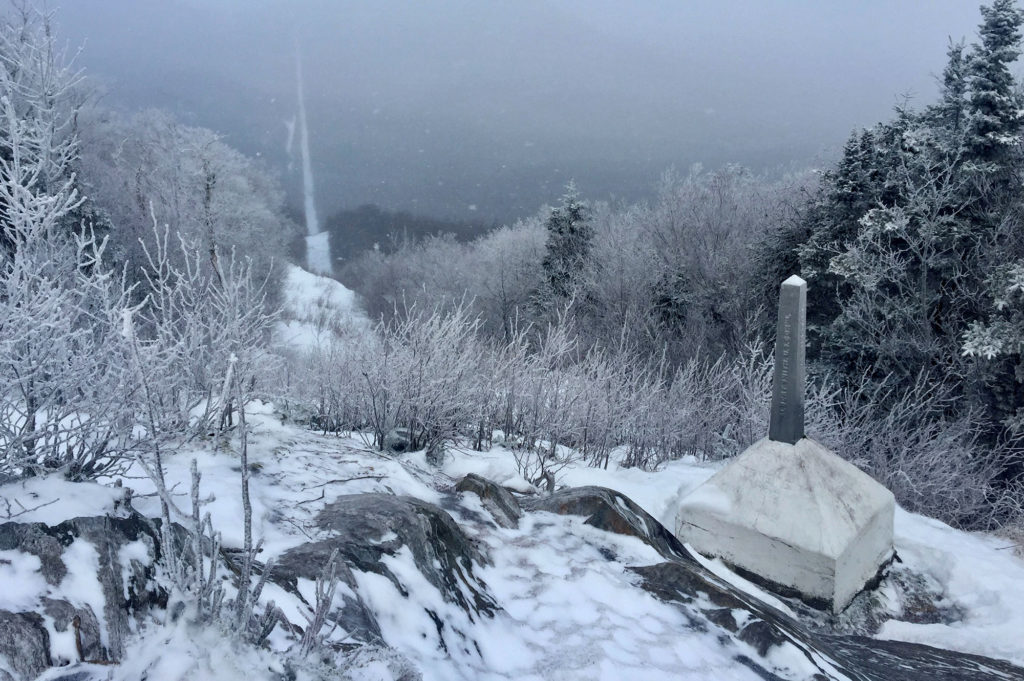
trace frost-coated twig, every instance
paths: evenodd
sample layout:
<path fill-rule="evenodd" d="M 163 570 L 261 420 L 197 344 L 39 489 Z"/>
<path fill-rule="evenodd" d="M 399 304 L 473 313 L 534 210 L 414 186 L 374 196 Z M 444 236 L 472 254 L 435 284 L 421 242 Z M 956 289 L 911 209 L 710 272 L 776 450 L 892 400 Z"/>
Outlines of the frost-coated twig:
<path fill-rule="evenodd" d="M 241 381 L 236 381 L 239 418 L 240 441 L 241 494 L 243 509 L 243 560 L 239 578 L 236 617 L 240 626 L 245 627 L 248 623 L 248 615 L 251 614 L 250 599 L 251 595 L 249 591 L 251 577 L 252 563 L 254 559 L 252 533 L 252 510 L 249 486 L 248 447 L 248 435 L 245 415 L 246 403 L 242 392 Z M 228 378 L 232 378 L 237 358 L 233 353 L 229 359 Z M 229 394 L 230 386 L 226 386 L 225 397 Z"/>
<path fill-rule="evenodd" d="M 315 586 L 315 599 L 312 616 L 307 618 L 308 624 L 303 634 L 299 649 L 300 655 L 307 656 L 324 641 L 321 632 L 332 605 L 337 586 L 338 550 L 334 549 L 316 581 Z"/>
<path fill-rule="evenodd" d="M 16 499 L 9 500 L 5 498 L 0 497 L 0 502 L 4 503 L 6 510 L 4 516 L 5 519 L 9 520 L 53 504 L 60 500 L 58 499 L 60 498 L 39 504 L 39 505 L 27 508 Z M 11 500 L 23 509 L 15 513 L 11 512 Z"/>

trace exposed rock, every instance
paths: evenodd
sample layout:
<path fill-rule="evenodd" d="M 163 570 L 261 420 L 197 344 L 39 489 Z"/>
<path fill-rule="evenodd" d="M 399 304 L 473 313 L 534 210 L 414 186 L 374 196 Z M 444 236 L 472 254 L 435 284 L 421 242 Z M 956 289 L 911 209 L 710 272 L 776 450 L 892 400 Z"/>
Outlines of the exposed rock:
<path fill-rule="evenodd" d="M 57 586 L 67 574 L 67 569 L 61 558 L 64 548 L 71 543 L 73 537 L 69 539 L 65 533 L 58 534 L 46 525 L 39 523 L 22 524 L 15 522 L 0 523 L 0 550 L 16 550 L 38 557 L 41 563 L 40 572 L 49 585 Z"/>
<path fill-rule="evenodd" d="M 517 528 L 519 519 L 522 515 L 522 511 L 515 497 L 505 488 L 476 474 L 471 473 L 460 480 L 456 485 L 456 490 L 462 492 L 470 492 L 480 497 L 482 504 L 491 514 L 498 525 L 504 528 Z"/>
<path fill-rule="evenodd" d="M 417 568 L 445 599 L 466 611 L 471 620 L 480 615 L 491 616 L 498 608 L 483 584 L 473 573 L 473 565 L 484 561 L 484 557 L 448 514 L 436 506 L 414 498 L 380 494 L 345 495 L 325 507 L 316 518 L 317 527 L 333 534 L 330 538 L 291 549 L 280 557 L 272 574 L 272 580 L 295 592 L 297 578 L 315 579 L 335 549 L 343 563 L 340 579 L 354 589 L 355 581 L 349 568 L 379 574 L 388 578 L 403 595 L 408 593 L 406 585 L 380 560 L 384 555 L 394 555 L 404 546 L 409 547 Z M 346 598 L 345 608 L 336 616 L 345 630 L 358 640 L 371 643 L 381 642 L 380 629 L 372 613 L 361 601 Z"/>
<path fill-rule="evenodd" d="M 597 487 L 563 489 L 551 496 L 524 502 L 526 508 L 588 517 L 586 523 L 609 531 L 636 537 L 653 547 L 668 560 L 655 565 L 629 568 L 641 578 L 640 586 L 654 596 L 679 608 L 694 630 L 719 631 L 724 637 L 750 646 L 762 659 L 778 646 L 793 645 L 817 670 L 814 679 L 836 678 L 825 661 L 831 659 L 845 676 L 863 681 L 1024 681 L 1024 670 L 1006 662 L 909 643 L 878 640 L 861 636 L 832 634 L 814 630 L 722 580 L 695 561 L 673 535 L 655 519 L 626 497 L 615 491 Z M 735 658 L 767 681 L 779 678 L 759 660 L 739 652 Z"/>
<path fill-rule="evenodd" d="M 35 613 L 15 613 L 0 609 L 0 660 L 6 659 L 10 673 L 15 681 L 32 681 L 50 666 L 49 637 L 41 616 Z"/>
<path fill-rule="evenodd" d="M 675 536 L 656 520 L 626 496 L 614 490 L 593 486 L 564 489 L 547 496 L 533 498 L 522 502 L 523 508 L 534 511 L 546 511 L 564 515 L 568 514 L 587 517 L 586 524 L 615 533 L 637 537 L 668 558 L 694 562 L 692 558 Z"/>
<path fill-rule="evenodd" d="M 842 668 L 857 670 L 863 679 L 874 681 L 1024 681 L 1024 669 L 1005 661 L 964 653 L 934 648 L 926 645 L 856 636 L 826 636 L 821 637 L 821 647 L 836 659 Z"/>
<path fill-rule="evenodd" d="M 297 588 L 297 578 L 313 580 L 318 578 L 330 559 L 336 545 L 330 541 L 321 541 L 302 545 L 286 552 L 275 563 L 269 579 L 301 597 Z M 340 609 L 328 615 L 329 619 L 344 630 L 352 640 L 361 644 L 384 645 L 379 625 L 374 615 L 358 595 L 354 598 L 346 593 L 342 597 L 343 604 Z M 336 578 L 355 593 L 356 583 L 348 564 L 343 559 L 337 564 Z M 308 603 L 312 607 L 316 604 Z"/>
<path fill-rule="evenodd" d="M 754 620 L 741 628 L 738 632 L 739 639 L 755 648 L 761 657 L 765 657 L 772 648 L 784 644 L 787 640 L 780 630 L 764 620 Z"/>
<path fill-rule="evenodd" d="M 498 608 L 486 593 L 484 585 L 473 575 L 473 564 L 485 562 L 485 558 L 448 513 L 436 506 L 415 498 L 382 494 L 344 495 L 324 508 L 315 520 L 319 528 L 338 533 L 330 541 L 335 542 L 344 558 L 354 567 L 386 576 L 399 586 L 397 579 L 379 561 L 383 554 L 391 555 L 404 544 L 411 549 L 417 566 L 427 579 L 449 599 L 467 611 L 490 614 Z M 373 542 L 372 537 L 383 541 Z"/>
<path fill-rule="evenodd" d="M 166 591 L 153 581 L 154 566 L 159 557 L 158 522 L 148 520 L 134 511 L 126 517 L 107 516 L 74 518 L 53 526 L 37 523 L 21 523 L 11 522 L 0 524 L 0 550 L 16 550 L 37 556 L 40 561 L 40 572 L 48 584 L 57 588 L 69 572 L 62 554 L 77 540 L 85 541 L 95 549 L 98 563 L 96 576 L 104 597 L 102 618 L 105 622 L 110 650 L 100 648 L 99 613 L 73 608 L 67 602 L 49 599 L 44 607 L 54 610 L 59 632 L 63 631 L 75 614 L 79 614 L 85 659 L 116 660 L 122 656 L 124 639 L 132 630 L 131 619 L 142 615 L 154 606 L 160 606 L 166 602 Z M 129 583 L 124 584 L 120 552 L 125 545 L 139 540 L 145 545 L 150 560 L 146 566 L 133 559 L 128 567 Z"/>
<path fill-rule="evenodd" d="M 77 639 L 81 644 L 81 659 L 100 661 L 107 661 L 106 651 L 102 647 L 101 641 L 100 626 L 94 613 L 88 608 L 78 608 L 67 601 L 48 598 L 42 599 L 44 613 L 52 618 L 55 630 L 62 633 L 70 630 L 74 634 L 77 628 Z M 75 662 L 81 661 L 77 658 L 66 662 Z"/>

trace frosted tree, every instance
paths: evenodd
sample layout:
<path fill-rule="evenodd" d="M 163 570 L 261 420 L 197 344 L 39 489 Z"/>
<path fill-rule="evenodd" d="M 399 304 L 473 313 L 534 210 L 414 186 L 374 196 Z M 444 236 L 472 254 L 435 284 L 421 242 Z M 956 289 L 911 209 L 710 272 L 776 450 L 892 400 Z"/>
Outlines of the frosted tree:
<path fill-rule="evenodd" d="M 580 270 L 590 254 L 593 236 L 593 231 L 589 223 L 590 211 L 586 203 L 581 200 L 575 182 L 570 182 L 567 187 L 560 206 L 553 209 L 545 224 L 547 234 L 545 250 L 542 266 L 545 276 L 546 289 L 542 296 L 546 304 L 567 300 L 571 295 Z"/>
<path fill-rule="evenodd" d="M 982 7 L 983 22 L 979 27 L 980 43 L 973 46 L 968 65 L 968 77 L 970 112 L 968 146 L 981 161 L 1000 161 L 1015 143 L 1024 121 L 1021 113 L 1022 105 L 1009 66 L 1020 55 L 1021 23 L 1024 18 L 1013 0 L 995 0 L 991 5 Z"/>
<path fill-rule="evenodd" d="M 18 475 L 60 469 L 73 478 L 97 475 L 115 465 L 132 444 L 121 404 L 124 398 L 119 342 L 113 330 L 126 300 L 120 281 L 105 269 L 102 259 L 104 245 L 85 226 L 68 224 L 82 203 L 70 169 L 78 149 L 74 130 L 77 75 L 55 48 L 47 17 L 25 9 L 17 15 L 18 22 L 0 25 L 0 220 L 4 247 L 0 252 L 0 385 L 0 469 Z"/>
<path fill-rule="evenodd" d="M 961 138 L 964 130 L 968 107 L 967 76 L 968 62 L 964 54 L 964 42 L 950 42 L 947 52 L 948 61 L 942 75 L 940 102 L 934 107 L 941 125 L 950 132 L 953 139 Z"/>
<path fill-rule="evenodd" d="M 109 221 L 113 255 L 120 261 L 130 263 L 129 274 L 138 279 L 140 266 L 147 261 L 141 247 L 155 248 L 152 224 L 154 216 L 162 229 L 166 225 L 172 236 L 171 258 L 177 267 L 183 266 L 182 254 L 173 237 L 177 234 L 204 251 L 204 265 L 212 272 L 219 258 L 228 258 L 233 250 L 239 258 L 249 257 L 260 276 L 269 271 L 271 260 L 282 257 L 299 228 L 283 215 L 284 193 L 269 171 L 227 145 L 211 130 L 182 125 L 166 112 L 150 110 L 128 117 L 93 109 L 82 116 L 81 184 Z"/>

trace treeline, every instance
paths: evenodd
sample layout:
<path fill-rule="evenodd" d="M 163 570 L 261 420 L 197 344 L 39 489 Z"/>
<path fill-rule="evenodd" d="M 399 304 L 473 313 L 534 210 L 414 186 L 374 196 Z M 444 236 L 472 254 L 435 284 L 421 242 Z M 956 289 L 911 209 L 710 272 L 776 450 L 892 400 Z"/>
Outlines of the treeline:
<path fill-rule="evenodd" d="M 361 295 L 370 317 L 389 320 L 411 309 L 452 307 L 464 301 L 481 320 L 481 332 L 494 339 L 508 339 L 516 327 L 543 326 L 570 317 L 585 347 L 614 346 L 652 357 L 666 355 L 673 367 L 692 357 L 737 353 L 757 332 L 760 316 L 766 313 L 765 300 L 751 292 L 759 283 L 752 243 L 775 226 L 794 223 L 800 216 L 799 196 L 809 188 L 810 174 L 770 180 L 735 166 L 709 173 L 697 167 L 685 175 L 665 173 L 656 201 L 628 206 L 586 203 L 572 186 L 559 205 L 510 226 L 501 227 L 468 244 L 443 235 L 402 245 L 392 253 L 369 251 L 347 267 L 347 278 Z"/>
<path fill-rule="evenodd" d="M 366 204 L 353 209 L 337 211 L 324 221 L 323 229 L 330 233 L 330 244 L 332 261 L 343 266 L 365 251 L 374 250 L 391 253 L 405 244 L 412 244 L 433 236 L 449 235 L 459 241 L 468 241 L 480 236 L 488 227 L 481 223 L 436 219 L 401 211 L 390 211 L 371 204 Z M 345 282 L 344 266 L 339 277 Z"/>

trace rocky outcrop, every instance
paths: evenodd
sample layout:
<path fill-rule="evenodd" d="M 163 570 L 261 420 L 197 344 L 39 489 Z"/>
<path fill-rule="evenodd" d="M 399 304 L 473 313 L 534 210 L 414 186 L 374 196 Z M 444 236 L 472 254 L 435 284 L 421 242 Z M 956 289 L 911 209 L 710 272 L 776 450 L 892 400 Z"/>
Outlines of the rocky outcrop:
<path fill-rule="evenodd" d="M 564 515 L 568 514 L 587 517 L 586 524 L 608 531 L 638 538 L 651 546 L 666 558 L 690 562 L 694 560 L 672 533 L 625 495 L 612 489 L 590 486 L 563 489 L 550 495 L 524 500 L 523 507 L 533 511 L 546 511 Z"/>
<path fill-rule="evenodd" d="M 486 559 L 448 513 L 436 506 L 415 498 L 380 494 L 362 494 L 341 497 L 324 508 L 315 520 L 317 527 L 330 535 L 327 539 L 308 543 L 287 551 L 277 560 L 271 579 L 296 594 L 297 578 L 316 579 L 335 550 L 342 563 L 339 578 L 355 592 L 356 584 L 352 571 L 371 572 L 386 577 L 404 597 L 408 595 L 407 586 L 381 558 L 396 555 L 402 547 L 408 547 L 417 568 L 445 599 L 465 612 L 471 621 L 480 616 L 491 616 L 499 609 L 483 583 L 474 575 L 474 567 Z M 380 629 L 372 613 L 360 599 L 345 596 L 345 606 L 332 617 L 355 639 L 367 643 L 381 643 Z"/>
<path fill-rule="evenodd" d="M 130 511 L 123 517 L 104 516 L 75 518 L 53 526 L 37 523 L 0 523 L 0 551 L 18 551 L 39 558 L 39 571 L 49 588 L 49 594 L 41 594 L 38 611 L 0 614 L 0 651 L 18 671 L 16 678 L 32 679 L 50 664 L 50 643 L 43 617 L 47 617 L 56 633 L 68 633 L 81 660 L 106 661 L 119 659 L 123 653 L 124 640 L 135 628 L 133 620 L 166 603 L 166 591 L 154 581 L 154 567 L 159 557 L 158 524 Z M 94 579 L 102 596 L 102 603 L 73 605 L 80 594 L 65 594 L 63 590 L 68 577 Z M 130 544 L 136 544 L 137 550 L 122 552 Z M 88 544 L 87 550 L 77 546 L 77 542 Z M 8 645 L 17 654 L 7 654 Z M 89 575 L 71 573 L 88 570 Z"/>
<path fill-rule="evenodd" d="M 522 509 L 510 491 L 499 485 L 476 474 L 469 474 L 457 483 L 455 489 L 460 492 L 468 492 L 477 495 L 480 499 L 483 506 L 492 516 L 497 525 L 504 528 L 517 528 L 519 520 L 522 516 Z"/>
<path fill-rule="evenodd" d="M 629 568 L 641 578 L 640 586 L 663 601 L 672 603 L 684 613 L 692 628 L 702 631 L 717 631 L 723 636 L 748 646 L 757 655 L 738 655 L 736 659 L 768 681 L 779 678 L 761 661 L 778 648 L 791 645 L 815 667 L 821 680 L 837 678 L 835 671 L 860 681 L 1024 681 L 1024 670 L 1006 662 L 910 643 L 878 640 L 862 636 L 837 635 L 815 630 L 725 582 L 701 566 L 666 528 L 626 497 L 613 490 L 595 487 L 569 488 L 525 504 L 529 509 L 584 516 L 587 524 L 612 532 L 636 537 L 654 548 L 667 560 L 654 565 Z"/>
<path fill-rule="evenodd" d="M 479 476 L 468 476 L 455 487 L 458 492 L 476 494 L 496 525 L 514 529 L 525 513 L 577 514 L 591 527 L 636 538 L 656 550 L 660 563 L 628 567 L 638 587 L 682 612 L 689 630 L 712 634 L 741 663 L 766 680 L 778 679 L 769 660 L 780 658 L 806 660 L 807 678 L 870 681 L 965 681 L 1024 680 L 1024 671 L 1009 663 L 912 644 L 838 634 L 814 622 L 784 612 L 735 587 L 704 568 L 666 528 L 620 492 L 597 487 L 570 488 L 550 495 L 519 500 L 505 489 Z M 341 607 L 328 615 L 348 636 L 337 648 L 342 658 L 406 670 L 395 678 L 416 679 L 415 669 L 399 652 L 388 649 L 375 614 L 358 590 L 370 572 L 379 585 L 392 584 L 398 597 L 409 597 L 409 607 L 436 608 L 427 612 L 437 625 L 437 648 L 445 654 L 453 644 L 474 648 L 474 624 L 497 614 L 502 608 L 478 574 L 488 558 L 447 510 L 416 498 L 377 493 L 343 496 L 328 504 L 314 519 L 319 538 L 279 555 L 270 579 L 301 599 L 299 580 L 316 580 L 332 555 L 338 555 L 336 575 L 344 586 Z M 39 574 L 50 588 L 33 612 L 0 611 L 0 681 L 62 680 L 77 681 L 104 678 L 103 667 L 79 663 L 60 671 L 52 636 L 75 636 L 84 661 L 116 660 L 123 650 L 123 636 L 134 627 L 133 619 L 152 608 L 166 605 L 166 596 L 153 577 L 159 556 L 159 524 L 130 512 L 124 517 L 77 518 L 51 527 L 36 523 L 0 525 L 0 550 L 31 554 L 39 559 Z M 103 601 L 95 609 L 60 591 L 75 570 L 93 568 Z M 479 530 L 494 527 L 481 514 L 459 505 L 465 496 L 443 495 L 444 505 Z M 411 598 L 413 589 L 436 589 L 442 598 Z M 305 622 L 290 622 L 296 635 Z M 410 578 L 412 567 L 423 575 Z"/>
<path fill-rule="evenodd" d="M 35 678 L 50 666 L 49 636 L 41 616 L 35 613 L 16 613 L 0 610 L 0 681 L 11 679 L 15 681 L 30 681 Z M 9 672 L 3 670 L 5 661 Z"/>

